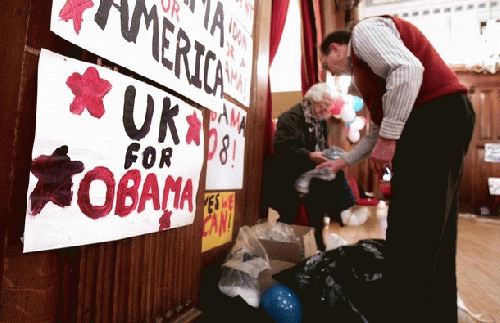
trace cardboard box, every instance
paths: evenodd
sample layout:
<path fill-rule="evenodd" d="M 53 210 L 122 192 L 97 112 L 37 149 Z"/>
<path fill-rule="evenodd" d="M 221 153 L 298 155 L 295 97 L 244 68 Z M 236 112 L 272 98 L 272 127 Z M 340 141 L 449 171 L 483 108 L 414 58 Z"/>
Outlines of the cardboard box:
<path fill-rule="evenodd" d="M 278 260 L 295 263 L 298 263 L 304 259 L 308 258 L 318 252 L 316 242 L 314 236 L 314 228 L 305 226 L 293 225 L 288 225 L 292 228 L 299 240 L 295 242 L 282 242 L 269 240 L 259 239 L 260 243 L 264 246 L 269 257 L 269 259 Z"/>
<path fill-rule="evenodd" d="M 267 269 L 262 271 L 259 275 L 258 280 L 260 292 L 261 296 L 267 289 L 277 283 L 272 276 L 275 274 L 287 269 L 294 267 L 296 263 L 270 259 L 270 263 L 271 269 Z"/>
<path fill-rule="evenodd" d="M 294 242 L 283 242 L 260 239 L 259 240 L 266 250 L 268 254 L 271 269 L 263 270 L 259 275 L 258 279 L 261 295 L 270 287 L 277 283 L 272 277 L 273 275 L 282 271 L 293 267 L 301 261 L 309 257 L 318 253 L 316 242 L 314 236 L 314 228 L 305 226 L 294 225 L 290 225 L 293 229 L 299 240 Z"/>

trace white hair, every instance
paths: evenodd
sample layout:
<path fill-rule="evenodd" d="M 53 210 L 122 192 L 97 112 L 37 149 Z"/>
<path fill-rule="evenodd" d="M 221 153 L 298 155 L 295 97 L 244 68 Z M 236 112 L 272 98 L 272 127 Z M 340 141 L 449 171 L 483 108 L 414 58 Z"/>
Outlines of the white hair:
<path fill-rule="evenodd" d="M 305 94 L 303 100 L 306 101 L 314 102 L 318 102 L 322 101 L 325 97 L 331 99 L 333 99 L 331 88 L 325 83 L 317 83 L 310 87 L 310 88 Z"/>

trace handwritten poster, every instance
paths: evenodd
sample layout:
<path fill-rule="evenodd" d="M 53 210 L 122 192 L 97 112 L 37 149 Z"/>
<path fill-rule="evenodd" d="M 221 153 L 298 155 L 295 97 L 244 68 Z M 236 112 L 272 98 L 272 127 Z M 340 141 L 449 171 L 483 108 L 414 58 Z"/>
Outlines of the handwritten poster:
<path fill-rule="evenodd" d="M 201 112 L 190 105 L 163 91 L 105 68 L 67 58 L 43 49 L 41 50 L 38 74 L 38 89 L 36 119 L 36 132 L 32 153 L 32 160 L 27 197 L 28 204 L 24 237 L 24 252 L 52 249 L 115 240 L 187 225 L 193 223 L 196 207 L 196 197 L 204 155 L 204 142 Z"/>
<path fill-rule="evenodd" d="M 210 116 L 209 143 L 207 161 L 206 190 L 242 189 L 243 183 L 244 157 L 245 147 L 245 136 L 246 112 L 242 109 L 226 100 L 224 100 L 223 109 L 221 113 L 211 112 Z"/>
<path fill-rule="evenodd" d="M 253 34 L 254 18 L 255 11 L 254 8 L 254 0 L 226 0 L 225 3 L 229 10 L 234 16 L 238 17 L 238 19 L 249 34 L 251 35 Z"/>
<path fill-rule="evenodd" d="M 226 93 L 247 107 L 249 107 L 250 97 L 253 57 L 253 41 L 249 32 L 246 31 L 239 21 L 236 16 L 229 15 L 227 18 L 228 21 L 226 25 L 227 30 L 225 34 L 227 35 L 225 45 L 226 59 L 224 69 L 224 92 Z"/>
<path fill-rule="evenodd" d="M 213 193 L 206 193 L 204 200 L 204 218 L 202 242 L 202 252 L 206 251 L 231 241 L 232 237 L 234 223 L 235 209 L 235 192 L 215 192 Z"/>
<path fill-rule="evenodd" d="M 51 31 L 63 38 L 81 47 L 157 82 L 214 111 L 220 111 L 222 94 L 224 88 L 223 71 L 225 59 L 224 44 L 227 37 L 225 33 L 225 14 L 224 1 L 166 0 L 53 0 L 51 20 Z"/>

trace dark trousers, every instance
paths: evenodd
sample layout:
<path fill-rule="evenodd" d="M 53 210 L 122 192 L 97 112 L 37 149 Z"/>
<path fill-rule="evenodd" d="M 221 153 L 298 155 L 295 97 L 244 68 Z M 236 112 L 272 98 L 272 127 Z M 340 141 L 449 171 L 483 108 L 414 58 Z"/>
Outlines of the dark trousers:
<path fill-rule="evenodd" d="M 393 177 L 391 181 L 393 192 L 390 202 L 386 235 L 387 242 L 386 269 L 383 280 L 387 283 L 386 295 L 383 299 L 383 318 L 380 322 L 457 322 L 456 252 L 458 191 L 463 168 L 463 162 L 472 136 L 475 120 L 475 114 L 471 104 L 465 95 L 453 94 L 436 100 L 416 108 L 411 112 L 397 145 L 393 163 Z"/>
<path fill-rule="evenodd" d="M 355 200 L 351 190 L 345 177 L 344 171 L 339 171 L 333 181 L 326 181 L 315 178 L 311 179 L 309 187 L 309 192 L 304 198 L 300 199 L 297 192 L 295 190 L 288 192 L 289 199 L 279 205 L 274 207 L 280 215 L 280 221 L 289 224 L 293 223 L 299 209 L 301 201 L 304 205 L 308 214 L 308 219 L 311 227 L 315 228 L 315 239 L 319 250 L 325 251 L 325 246 L 322 239 L 323 219 L 325 215 L 331 216 L 333 221 L 337 221 L 342 224 L 340 212 L 349 208 L 355 204 Z"/>
<path fill-rule="evenodd" d="M 348 209 L 355 204 L 355 200 L 353 194 L 345 177 L 344 171 L 339 171 L 336 175 L 335 179 L 331 181 L 326 181 L 315 178 L 312 179 L 310 185 L 310 193 L 304 197 L 303 202 L 307 210 L 310 226 L 315 228 L 315 236 L 317 245 L 319 250 L 324 251 L 326 247 L 323 242 L 322 229 L 323 231 L 323 217 L 326 215 L 330 216 L 331 220 L 339 222 L 343 226 L 342 220 L 340 215 L 341 211 Z"/>

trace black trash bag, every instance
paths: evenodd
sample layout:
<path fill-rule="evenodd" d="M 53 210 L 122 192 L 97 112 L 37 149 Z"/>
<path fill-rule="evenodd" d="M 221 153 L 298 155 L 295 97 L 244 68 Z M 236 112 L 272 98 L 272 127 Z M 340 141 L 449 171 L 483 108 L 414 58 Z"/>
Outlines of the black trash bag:
<path fill-rule="evenodd" d="M 350 245 L 344 246 L 318 254 L 303 261 L 291 268 L 272 276 L 275 280 L 288 286 L 295 291 L 300 299 L 303 310 L 303 322 L 317 322 L 319 317 L 329 317 L 332 321 L 345 322 L 368 322 L 380 316 L 381 306 L 384 300 L 382 296 L 383 286 L 382 274 L 384 265 L 385 253 L 385 240 L 377 239 L 366 239 Z"/>

